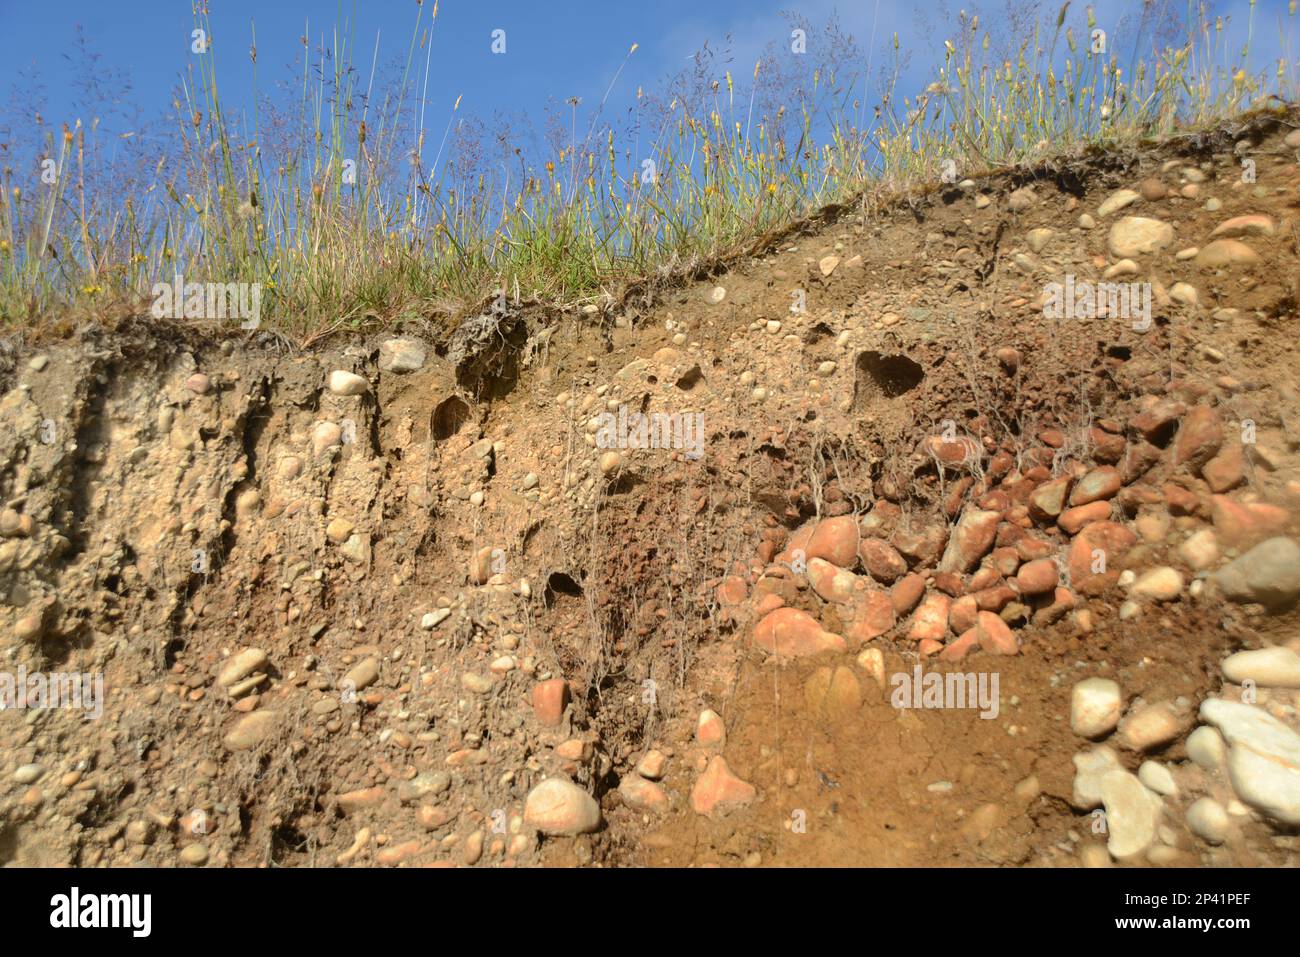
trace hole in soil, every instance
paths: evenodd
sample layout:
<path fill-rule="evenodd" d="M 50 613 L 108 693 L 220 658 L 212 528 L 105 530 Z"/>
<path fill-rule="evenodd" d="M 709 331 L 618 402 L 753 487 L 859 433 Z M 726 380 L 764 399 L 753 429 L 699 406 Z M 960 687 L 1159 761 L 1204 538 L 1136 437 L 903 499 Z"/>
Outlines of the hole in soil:
<path fill-rule="evenodd" d="M 878 394 L 888 398 L 894 398 L 902 395 L 918 386 L 924 378 L 924 371 L 919 364 L 906 356 L 897 354 L 887 355 L 874 351 L 868 351 L 859 355 L 856 361 L 855 394 L 860 398 Z"/>
<path fill-rule="evenodd" d="M 703 379 L 702 372 L 699 366 L 695 365 L 677 380 L 676 387 L 684 391 L 690 391 Z"/>
<path fill-rule="evenodd" d="M 435 440 L 444 441 L 454 436 L 471 416 L 470 408 L 467 403 L 458 397 L 451 396 L 441 402 L 435 409 L 432 420 L 432 433 Z"/>
<path fill-rule="evenodd" d="M 583 588 L 576 580 L 566 573 L 560 572 L 554 572 L 548 577 L 544 592 L 544 604 L 547 609 L 553 608 L 559 596 L 578 597 L 583 596 Z"/>

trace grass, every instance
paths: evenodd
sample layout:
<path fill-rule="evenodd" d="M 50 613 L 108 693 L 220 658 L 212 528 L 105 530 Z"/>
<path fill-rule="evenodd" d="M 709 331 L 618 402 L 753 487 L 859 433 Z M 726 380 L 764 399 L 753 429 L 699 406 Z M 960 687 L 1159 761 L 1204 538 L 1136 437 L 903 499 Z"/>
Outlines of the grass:
<path fill-rule="evenodd" d="M 219 98 L 214 47 L 201 54 L 173 103 L 173 125 L 156 157 L 139 148 L 134 173 L 113 170 L 93 123 L 46 134 L 31 156 L 45 159 L 46 182 L 5 169 L 0 208 L 0 314 L 7 329 L 28 330 L 56 319 L 148 311 L 153 285 L 181 272 L 187 281 L 262 283 L 262 325 L 305 344 L 340 331 L 364 331 L 475 311 L 502 291 L 512 298 L 566 304 L 602 300 L 630 282 L 678 275 L 733 253 L 799 216 L 870 193 L 939 182 L 949 159 L 961 178 L 1093 144 L 1110 145 L 1211 125 L 1269 103 L 1294 101 L 1298 78 L 1285 59 L 1257 73 L 1250 70 L 1250 48 L 1228 50 L 1224 25 L 1193 0 L 1174 18 L 1175 0 L 1145 4 L 1126 44 L 1096 48 L 1091 8 L 1045 13 L 1030 3 L 1033 35 L 1023 41 L 998 35 L 964 12 L 958 16 L 933 80 L 915 97 L 896 97 L 907 59 L 897 34 L 886 42 L 886 61 L 874 75 L 860 66 L 871 61 L 832 22 L 797 60 L 787 47 L 773 48 L 739 79 L 706 55 L 658 94 L 638 90 L 626 125 L 604 121 L 602 112 L 637 49 L 633 45 L 599 106 L 582 117 L 570 101 L 566 136 L 529 151 L 500 135 L 499 152 L 513 163 L 486 163 L 465 145 L 481 127 L 454 107 L 444 121 L 427 115 L 428 92 L 422 84 L 436 42 L 437 4 L 418 3 L 411 40 L 393 76 L 377 83 L 378 49 L 361 49 L 345 24 L 313 58 L 304 41 L 297 92 L 237 118 L 227 115 Z M 1286 45 L 1297 4 L 1291 1 L 1276 26 Z M 206 7 L 195 6 L 195 26 L 213 35 Z M 258 86 L 256 35 L 248 64 Z M 1156 45 L 1172 28 L 1180 39 Z"/>

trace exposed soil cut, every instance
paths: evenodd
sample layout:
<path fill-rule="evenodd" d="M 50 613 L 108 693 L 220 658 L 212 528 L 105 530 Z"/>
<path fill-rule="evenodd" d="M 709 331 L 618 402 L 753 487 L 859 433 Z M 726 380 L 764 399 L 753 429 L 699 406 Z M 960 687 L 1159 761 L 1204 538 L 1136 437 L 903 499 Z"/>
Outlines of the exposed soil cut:
<path fill-rule="evenodd" d="M 880 208 L 852 208 L 774 240 L 769 250 L 688 285 L 590 311 L 499 310 L 468 320 L 445 342 L 430 325 L 302 354 L 256 332 L 223 339 L 143 323 L 13 346 L 0 355 L 0 609 L 4 671 L 104 675 L 104 710 L 11 708 L 0 712 L 0 863 L 22 865 L 360 866 L 481 865 L 1235 865 L 1295 863 L 1300 842 L 1300 647 L 1294 550 L 1300 495 L 1296 323 L 1300 288 L 1300 180 L 1294 124 L 1265 118 L 1239 129 L 992 176 Z M 895 707 L 895 678 L 917 671 L 998 681 L 988 707 Z M 1100 295 L 1100 318 L 1052 318 L 1045 288 L 1068 283 L 1150 283 L 1150 311 Z M 1072 728 L 1079 681 L 1113 679 L 1123 720 L 1088 739 Z M 1248 705 L 1253 716 L 1201 707 L 1208 698 Z M 1073 759 L 1109 763 L 1094 783 Z M 1240 156 L 1256 159 L 1257 180 L 1243 181 Z M 1232 653 L 1264 646 L 1274 657 L 1231 659 Z"/>

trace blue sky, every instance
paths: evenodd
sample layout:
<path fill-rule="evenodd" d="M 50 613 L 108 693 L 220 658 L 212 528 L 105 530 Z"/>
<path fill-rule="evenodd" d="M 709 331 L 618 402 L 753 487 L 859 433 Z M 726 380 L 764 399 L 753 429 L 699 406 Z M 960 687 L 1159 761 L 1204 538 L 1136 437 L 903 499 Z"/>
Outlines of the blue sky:
<path fill-rule="evenodd" d="M 639 45 L 615 88 L 606 117 L 627 106 L 639 85 L 652 89 L 667 76 L 688 66 L 690 55 L 707 43 L 714 50 L 731 47 L 735 76 L 747 79 L 762 48 L 773 41 L 788 45 L 790 28 L 781 12 L 791 10 L 818 24 L 835 13 L 878 68 L 895 31 L 912 57 L 899 92 L 914 93 L 928 81 L 947 34 L 936 12 L 943 0 L 732 0 L 574 0 L 486 2 L 482 0 L 443 0 L 432 33 L 433 54 L 427 86 L 430 136 L 439 137 L 453 102 L 463 94 L 462 113 L 489 118 L 500 111 L 525 116 L 539 124 L 547 106 L 577 95 L 587 111 L 600 101 L 632 42 Z M 189 63 L 193 18 L 189 0 L 0 0 L 0 61 L 9 67 L 0 95 L 11 119 L 33 103 L 24 91 L 38 78 L 45 105 L 44 120 L 54 128 L 78 118 L 89 124 L 91 108 L 78 107 L 78 78 L 85 76 L 87 55 L 77 49 L 78 26 L 98 70 L 116 77 L 105 82 L 99 94 L 156 121 L 168 110 L 171 91 Z M 259 81 L 263 94 L 288 77 L 301 50 L 298 37 L 308 30 L 313 46 L 339 22 L 355 22 L 356 65 L 366 69 L 378 34 L 381 63 L 405 55 L 417 10 L 415 0 L 368 0 L 355 7 L 350 0 L 210 0 L 219 83 L 228 116 L 253 102 L 248 51 L 256 23 Z M 1287 0 L 1258 0 L 1253 64 L 1259 69 L 1279 54 L 1278 14 L 1285 30 L 1295 31 L 1295 18 L 1286 17 Z M 1140 0 L 1104 0 L 1095 4 L 1098 19 L 1107 26 L 1141 10 Z M 1248 0 L 1219 0 L 1210 9 L 1232 16 L 1234 43 L 1243 41 Z M 506 30 L 507 53 L 501 57 L 490 52 L 492 30 Z M 134 120 L 101 116 L 106 131 L 120 135 Z M 1001 0 L 983 5 L 983 10 L 1002 10 Z M 950 13 L 974 4 L 951 2 Z M 1084 4 L 1074 3 L 1070 15 L 1081 15 Z M 1043 4 L 1054 15 L 1058 2 Z"/>

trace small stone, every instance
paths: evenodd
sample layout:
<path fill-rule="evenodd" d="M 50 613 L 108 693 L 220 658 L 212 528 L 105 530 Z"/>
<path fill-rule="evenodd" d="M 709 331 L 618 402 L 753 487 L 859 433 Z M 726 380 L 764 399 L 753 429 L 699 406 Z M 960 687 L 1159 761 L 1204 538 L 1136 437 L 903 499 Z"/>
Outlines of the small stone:
<path fill-rule="evenodd" d="M 756 796 L 756 788 L 733 774 L 722 756 L 716 755 L 710 759 L 705 771 L 698 780 L 692 791 L 691 798 L 692 807 L 698 814 L 709 816 L 719 810 L 728 810 L 749 805 Z"/>
<path fill-rule="evenodd" d="M 217 683 L 219 687 L 228 688 L 244 678 L 256 672 L 265 670 L 269 662 L 269 658 L 263 650 L 256 648 L 248 648 L 230 657 L 217 676 Z"/>
<path fill-rule="evenodd" d="M 1237 685 L 1247 680 L 1252 680 L 1260 687 L 1300 688 L 1300 654 L 1283 645 L 1237 652 L 1223 661 L 1222 668 L 1225 678 Z"/>
<path fill-rule="evenodd" d="M 1212 770 L 1221 768 L 1226 760 L 1227 748 L 1222 736 L 1215 727 L 1202 726 L 1197 728 L 1189 735 L 1185 745 L 1188 756 L 1199 766 Z"/>
<path fill-rule="evenodd" d="M 386 372 L 405 373 L 418 371 L 425 363 L 427 355 L 424 345 L 417 340 L 406 338 L 392 338 L 380 344 L 379 369 Z"/>
<path fill-rule="evenodd" d="M 725 724 L 720 716 L 714 711 L 706 708 L 699 716 L 697 721 L 696 738 L 699 743 L 706 746 L 725 747 L 726 735 Z"/>
<path fill-rule="evenodd" d="M 618 790 L 624 802 L 633 808 L 655 812 L 661 812 L 667 809 L 669 804 L 668 797 L 659 785 L 641 776 L 633 774 L 626 775 L 621 779 Z"/>
<path fill-rule="evenodd" d="M 1163 805 L 1159 797 L 1147 789 L 1135 775 L 1123 770 L 1113 770 L 1104 775 L 1100 784 L 1100 796 L 1105 810 L 1108 836 L 1107 849 L 1116 859 L 1123 860 L 1144 852 L 1156 839 Z"/>
<path fill-rule="evenodd" d="M 280 714 L 272 710 L 258 710 L 241 717 L 223 739 L 223 744 L 226 749 L 232 751 L 252 750 L 261 744 L 278 728 Z"/>
<path fill-rule="evenodd" d="M 1145 572 L 1132 586 L 1130 594 L 1159 601 L 1170 601 L 1181 595 L 1185 582 L 1181 573 L 1171 567 L 1165 566 Z"/>
<path fill-rule="evenodd" d="M 524 820 L 529 825 L 546 834 L 572 836 L 597 830 L 601 822 L 600 806 L 589 794 L 568 780 L 556 777 L 544 781 L 532 789 L 525 802 Z"/>
<path fill-rule="evenodd" d="M 16 769 L 13 775 L 13 780 L 20 785 L 29 785 L 35 783 L 45 774 L 45 770 L 40 764 L 32 763 L 21 765 Z"/>
<path fill-rule="evenodd" d="M 181 862 L 189 866 L 200 867 L 204 866 L 207 862 L 209 858 L 209 852 L 206 846 L 202 844 L 195 843 L 186 846 L 181 852 L 179 856 Z"/>
<path fill-rule="evenodd" d="M 1119 723 L 1123 702 L 1120 686 L 1111 679 L 1093 677 L 1081 681 L 1074 686 L 1071 699 L 1071 728 L 1076 734 L 1088 738 L 1097 738 L 1110 733 Z"/>
<path fill-rule="evenodd" d="M 1217 572 L 1212 578 L 1229 598 L 1236 601 L 1256 602 L 1277 611 L 1293 603 L 1300 594 L 1300 544 L 1287 537 L 1275 537 L 1262 542 Z"/>
<path fill-rule="evenodd" d="M 1140 752 L 1150 751 L 1172 742 L 1182 733 L 1185 723 L 1170 704 L 1161 702 L 1141 706 L 1131 711 L 1120 724 L 1116 739 L 1123 747 Z"/>
<path fill-rule="evenodd" d="M 1186 820 L 1189 830 L 1210 844 L 1215 845 L 1223 844 L 1231 829 L 1231 821 L 1225 808 L 1212 798 L 1204 797 L 1194 802 L 1186 811 Z"/>
<path fill-rule="evenodd" d="M 369 656 L 358 663 L 346 673 L 342 681 L 342 687 L 355 691 L 361 690 L 375 683 L 380 675 L 381 665 L 380 659 L 374 656 Z"/>
<path fill-rule="evenodd" d="M 666 766 L 667 758 L 664 753 L 656 749 L 651 749 L 641 759 L 636 766 L 637 773 L 650 780 L 659 780 L 663 776 Z"/>
<path fill-rule="evenodd" d="M 1166 766 L 1150 760 L 1143 762 L 1139 768 L 1138 775 L 1143 784 L 1155 793 L 1166 796 L 1177 794 L 1177 786 L 1171 773 Z"/>
<path fill-rule="evenodd" d="M 361 376 L 344 370 L 334 370 L 328 376 L 328 388 L 331 393 L 341 396 L 356 396 L 365 393 L 369 387 L 367 380 Z"/>
<path fill-rule="evenodd" d="M 1098 217 L 1104 218 L 1132 204 L 1141 198 L 1141 193 L 1130 189 L 1120 189 L 1109 196 L 1098 208 Z"/>
<path fill-rule="evenodd" d="M 1260 257 L 1251 247 L 1237 240 L 1224 239 L 1211 242 L 1200 250 L 1195 259 L 1196 265 L 1202 268 L 1223 268 L 1242 265 L 1252 265 L 1260 262 Z"/>
<path fill-rule="evenodd" d="M 1160 220 L 1142 217 L 1127 216 L 1121 219 L 1111 228 L 1108 241 L 1110 252 L 1117 258 L 1128 258 L 1155 252 L 1168 246 L 1173 240 L 1173 229 L 1171 225 Z"/>

